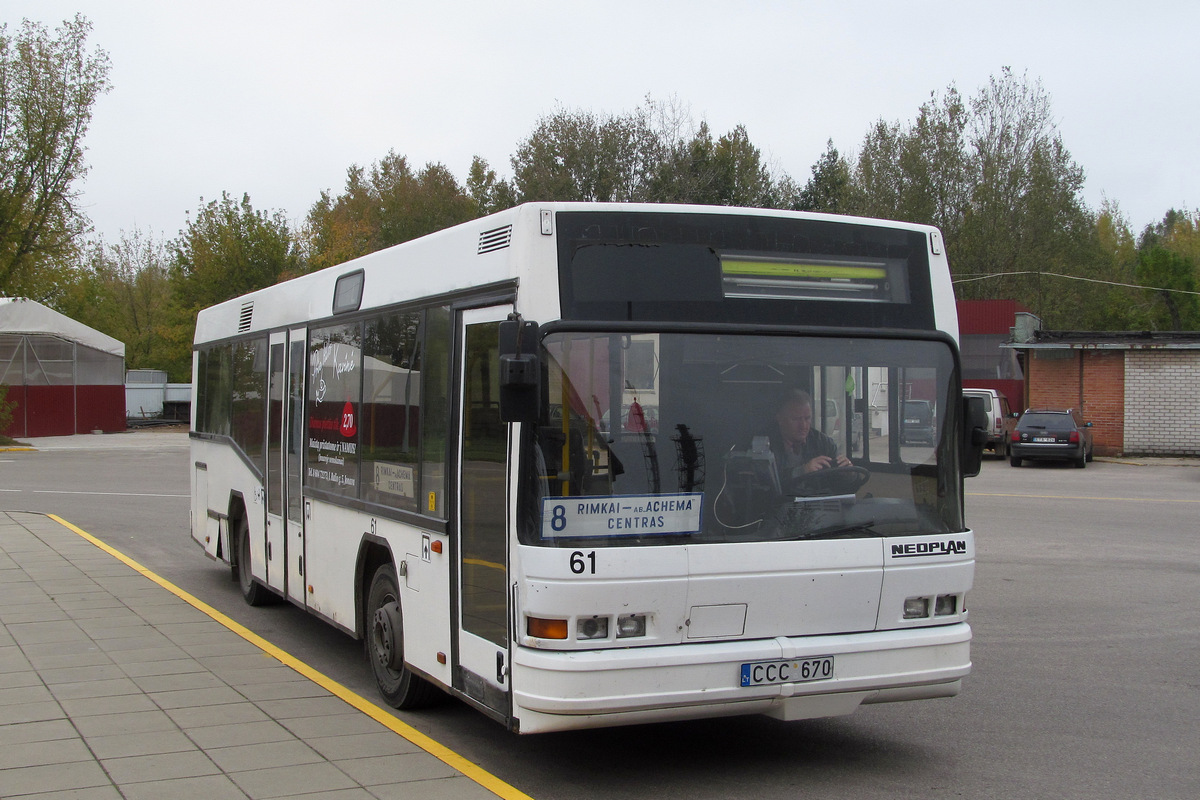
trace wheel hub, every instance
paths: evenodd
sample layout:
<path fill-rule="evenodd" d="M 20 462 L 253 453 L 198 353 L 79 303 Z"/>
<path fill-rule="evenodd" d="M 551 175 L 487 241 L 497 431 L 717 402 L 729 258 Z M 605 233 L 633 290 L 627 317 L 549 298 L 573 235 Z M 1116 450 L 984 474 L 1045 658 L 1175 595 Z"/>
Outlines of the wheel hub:
<path fill-rule="evenodd" d="M 398 644 L 400 640 L 398 635 L 401 630 L 400 606 L 398 602 L 393 601 L 380 606 L 374 614 L 372 638 L 375 657 L 381 665 L 393 670 L 399 670 L 402 665 L 402 651 Z"/>

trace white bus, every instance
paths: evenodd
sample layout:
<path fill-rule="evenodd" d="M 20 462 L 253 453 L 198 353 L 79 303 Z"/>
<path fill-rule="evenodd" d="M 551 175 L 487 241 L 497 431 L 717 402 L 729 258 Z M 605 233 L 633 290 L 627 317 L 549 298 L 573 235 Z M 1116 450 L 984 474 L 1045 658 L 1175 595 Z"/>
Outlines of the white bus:
<path fill-rule="evenodd" d="M 963 476 L 978 471 L 979 449 L 961 396 L 955 300 L 938 230 L 894 222 L 769 210 L 690 206 L 546 203 L 523 205 L 219 304 L 199 313 L 195 332 L 191 533 L 210 557 L 228 563 L 251 605 L 283 598 L 363 641 L 382 696 L 396 708 L 417 708 L 449 693 L 520 733 L 758 713 L 788 720 L 850 713 L 861 704 L 953 696 L 970 668 L 966 596 L 973 583 L 975 545 L 963 515 Z M 850 464 L 806 474 L 778 450 L 777 398 L 805 392 L 815 420 Z M 915 398 L 936 409 L 934 440 L 914 447 L 904 436 L 903 402 Z"/>

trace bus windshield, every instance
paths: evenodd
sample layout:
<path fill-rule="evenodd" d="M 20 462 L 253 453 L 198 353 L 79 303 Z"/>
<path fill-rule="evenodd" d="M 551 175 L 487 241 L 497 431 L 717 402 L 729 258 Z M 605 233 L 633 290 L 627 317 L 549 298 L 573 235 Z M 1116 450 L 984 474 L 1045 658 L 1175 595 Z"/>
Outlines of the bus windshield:
<path fill-rule="evenodd" d="M 542 341 L 546 382 L 540 420 L 523 426 L 519 526 L 522 543 L 545 546 L 623 546 L 919 535 L 963 531 L 957 451 L 958 409 L 952 398 L 958 384 L 951 344 L 941 339 L 873 339 L 786 335 L 747 335 L 694 333 L 552 332 Z"/>

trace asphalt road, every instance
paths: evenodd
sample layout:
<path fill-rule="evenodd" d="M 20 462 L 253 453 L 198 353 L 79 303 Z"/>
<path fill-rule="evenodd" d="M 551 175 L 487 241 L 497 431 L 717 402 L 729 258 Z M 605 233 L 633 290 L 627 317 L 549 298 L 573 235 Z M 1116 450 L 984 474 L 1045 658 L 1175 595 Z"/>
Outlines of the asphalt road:
<path fill-rule="evenodd" d="M 865 707 L 849 717 L 789 723 L 754 717 L 519 737 L 457 703 L 400 717 L 538 800 L 574 798 L 857 798 L 925 797 L 1200 798 L 1200 490 L 1200 462 L 1093 462 L 1085 471 L 1055 464 L 1010 468 L 1006 462 L 988 459 L 980 477 L 968 480 L 968 522 L 977 532 L 977 585 L 968 600 L 974 632 L 973 672 L 955 699 Z M 163 432 L 107 436 L 78 449 L 46 447 L 33 453 L 0 452 L 0 509 L 52 512 L 74 523 L 368 698 L 375 695 L 359 644 L 288 605 L 256 609 L 244 606 L 226 568 L 209 561 L 189 539 L 187 434 Z"/>

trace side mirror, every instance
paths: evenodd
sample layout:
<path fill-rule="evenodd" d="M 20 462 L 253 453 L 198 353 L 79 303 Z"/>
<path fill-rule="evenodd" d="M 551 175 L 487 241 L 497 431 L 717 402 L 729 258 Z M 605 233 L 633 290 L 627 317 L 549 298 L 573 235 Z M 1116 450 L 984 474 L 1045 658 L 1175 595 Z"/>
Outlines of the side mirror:
<path fill-rule="evenodd" d="M 532 422 L 537 420 L 539 413 L 541 366 L 539 355 L 538 326 L 536 322 L 523 320 L 515 314 L 499 324 L 499 397 L 500 417 L 503 422 Z"/>
<path fill-rule="evenodd" d="M 987 412 L 984 398 L 964 397 L 962 401 L 963 405 L 961 440 L 962 469 L 964 477 L 975 477 L 981 472 L 983 451 L 987 441 Z"/>

